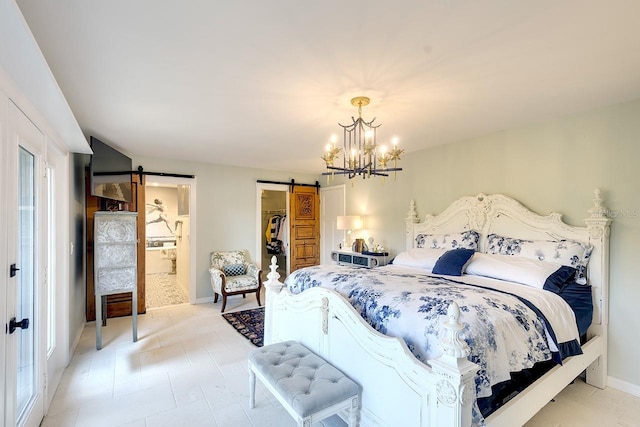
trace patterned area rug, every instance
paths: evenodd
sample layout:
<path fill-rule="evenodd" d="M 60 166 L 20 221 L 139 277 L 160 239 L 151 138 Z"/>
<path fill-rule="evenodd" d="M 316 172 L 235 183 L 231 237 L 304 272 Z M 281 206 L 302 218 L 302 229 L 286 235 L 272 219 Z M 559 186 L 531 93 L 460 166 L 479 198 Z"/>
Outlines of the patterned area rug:
<path fill-rule="evenodd" d="M 260 307 L 255 309 L 254 309 L 222 314 L 223 318 L 228 322 L 241 334 L 252 342 L 256 347 L 263 347 L 264 323 L 264 307 Z"/>
<path fill-rule="evenodd" d="M 145 299 L 147 308 L 155 308 L 185 303 L 188 303 L 188 296 L 179 287 L 176 282 L 176 274 L 172 275 L 167 273 L 159 273 L 155 274 L 147 274 L 145 278 L 145 286 L 146 294 Z"/>

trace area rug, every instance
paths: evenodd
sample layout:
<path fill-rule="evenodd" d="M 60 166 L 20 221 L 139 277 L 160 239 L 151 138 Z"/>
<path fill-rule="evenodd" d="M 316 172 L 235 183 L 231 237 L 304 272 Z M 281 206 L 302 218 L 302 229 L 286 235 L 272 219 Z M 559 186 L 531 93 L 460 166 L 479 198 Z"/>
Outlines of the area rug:
<path fill-rule="evenodd" d="M 222 315 L 224 319 L 236 329 L 239 333 L 252 342 L 256 347 L 263 347 L 264 323 L 264 307 L 259 307 L 259 308 L 229 313 L 223 313 Z"/>
<path fill-rule="evenodd" d="M 177 283 L 177 279 L 175 274 L 161 273 L 155 273 L 145 275 L 146 292 L 145 299 L 147 308 L 155 308 L 186 303 L 190 302 L 187 296 Z"/>

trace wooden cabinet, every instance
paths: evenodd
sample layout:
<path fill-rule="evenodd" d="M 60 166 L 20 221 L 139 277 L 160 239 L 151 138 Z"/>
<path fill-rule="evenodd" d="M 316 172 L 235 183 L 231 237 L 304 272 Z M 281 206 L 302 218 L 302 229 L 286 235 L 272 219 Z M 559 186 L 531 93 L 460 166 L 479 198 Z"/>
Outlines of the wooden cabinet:
<path fill-rule="evenodd" d="M 96 312 L 94 288 L 94 217 L 99 212 L 103 212 L 104 206 L 104 200 L 90 194 L 89 174 L 87 170 L 86 183 L 86 231 L 87 235 L 86 252 L 86 321 L 96 320 Z M 133 212 L 138 211 L 137 220 L 137 242 L 145 242 L 145 196 L 143 178 L 135 173 L 132 177 L 132 188 L 134 201 L 123 206 L 126 209 Z M 106 297 L 106 313 L 108 318 L 132 315 L 132 295 L 128 293 L 110 295 Z M 137 312 L 142 313 L 146 312 L 145 297 L 145 244 L 137 244 Z"/>
<path fill-rule="evenodd" d="M 102 348 L 101 329 L 102 325 L 106 323 L 106 296 L 116 294 L 131 293 L 132 299 L 133 340 L 137 341 L 137 250 L 138 246 L 137 229 L 137 212 L 111 212 L 99 211 L 94 214 L 94 289 L 96 313 L 96 346 L 98 350 Z"/>

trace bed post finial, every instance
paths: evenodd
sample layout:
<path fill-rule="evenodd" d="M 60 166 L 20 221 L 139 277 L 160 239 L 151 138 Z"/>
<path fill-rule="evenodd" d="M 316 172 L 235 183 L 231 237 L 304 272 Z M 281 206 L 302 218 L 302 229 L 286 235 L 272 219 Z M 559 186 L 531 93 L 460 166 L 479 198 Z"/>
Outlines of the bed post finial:
<path fill-rule="evenodd" d="M 600 239 L 604 237 L 608 238 L 610 230 L 610 225 L 612 221 L 609 209 L 603 204 L 603 198 L 601 188 L 597 188 L 594 190 L 593 205 L 588 211 L 590 216 L 584 220 L 588 229 L 590 239 Z M 607 251 L 608 249 L 608 241 L 607 243 Z"/>
<path fill-rule="evenodd" d="M 416 210 L 415 201 L 411 199 L 409 207 L 409 211 L 407 213 L 407 217 L 405 218 L 405 222 L 413 224 L 419 222 L 419 220 L 418 215 Z"/>
<path fill-rule="evenodd" d="M 471 353 L 468 345 L 461 336 L 461 332 L 464 328 L 464 325 L 459 321 L 460 315 L 460 310 L 458 304 L 454 301 L 449 306 L 447 312 L 447 319 L 444 323 L 444 331 L 445 335 L 440 342 L 443 352 L 448 355 L 457 358 L 465 358 Z"/>
<path fill-rule="evenodd" d="M 454 301 L 448 306 L 447 319 L 444 323 L 444 336 L 441 341 L 443 355 L 436 359 L 429 361 L 433 371 L 440 379 L 436 382 L 436 395 L 438 402 L 436 409 L 437 425 L 446 425 L 467 426 L 472 424 L 472 405 L 476 398 L 474 377 L 480 367 L 466 359 L 470 352 L 468 344 L 462 339 L 461 333 L 465 326 L 460 322 L 460 310 L 458 304 Z"/>
<path fill-rule="evenodd" d="M 265 286 L 272 283 L 273 281 L 278 282 L 280 275 L 277 271 L 278 266 L 277 263 L 277 259 L 275 255 L 271 257 L 271 263 L 269 267 L 271 271 L 267 274 L 267 282 L 265 282 Z"/>
<path fill-rule="evenodd" d="M 419 220 L 415 205 L 415 200 L 410 200 L 409 210 L 405 219 L 406 227 L 406 232 L 408 241 L 407 242 L 410 248 L 410 242 L 412 239 L 411 235 L 414 224 L 419 223 Z"/>
<path fill-rule="evenodd" d="M 592 218 L 600 218 L 607 217 L 609 212 L 607 208 L 603 205 L 603 201 L 602 192 L 600 188 L 596 188 L 594 191 L 594 196 L 593 200 L 594 206 L 588 210 Z"/>
<path fill-rule="evenodd" d="M 280 275 L 277 271 L 278 266 L 276 256 L 272 256 L 271 260 L 270 269 L 271 270 L 267 275 L 267 281 L 262 284 L 265 286 L 265 312 L 264 335 L 263 342 L 267 345 L 274 342 L 274 311 L 273 305 L 268 302 L 273 299 L 275 302 L 275 298 L 285 285 L 277 279 L 279 279 Z"/>

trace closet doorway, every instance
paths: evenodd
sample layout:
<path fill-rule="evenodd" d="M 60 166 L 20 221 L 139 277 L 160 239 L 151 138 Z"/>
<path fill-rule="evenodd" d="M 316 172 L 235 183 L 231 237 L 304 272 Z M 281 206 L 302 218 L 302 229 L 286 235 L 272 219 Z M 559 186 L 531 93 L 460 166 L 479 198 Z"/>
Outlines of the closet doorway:
<path fill-rule="evenodd" d="M 187 303 L 195 304 L 195 238 L 196 234 L 195 209 L 195 179 L 164 176 L 147 175 L 145 181 L 145 281 L 146 285 L 145 300 L 147 309 L 151 309 Z"/>
<path fill-rule="evenodd" d="M 270 271 L 271 257 L 276 256 L 278 266 L 279 280 L 283 282 L 290 270 L 288 237 L 289 229 L 288 219 L 289 207 L 289 185 L 257 183 L 257 234 L 256 262 L 261 266 L 263 281 L 267 281 L 267 275 Z"/>

